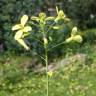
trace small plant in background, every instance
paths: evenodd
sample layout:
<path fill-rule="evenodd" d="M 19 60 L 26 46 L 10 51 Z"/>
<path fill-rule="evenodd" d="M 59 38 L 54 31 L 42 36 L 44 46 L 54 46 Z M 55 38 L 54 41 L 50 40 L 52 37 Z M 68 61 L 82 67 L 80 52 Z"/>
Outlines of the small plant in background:
<path fill-rule="evenodd" d="M 50 49 L 49 44 L 50 40 L 52 44 L 52 37 L 50 37 L 48 33 L 52 31 L 50 30 L 57 30 L 61 28 L 60 26 L 62 26 L 59 23 L 59 21 L 62 21 L 64 24 L 66 20 L 67 21 L 69 22 L 70 20 L 71 19 L 67 18 L 63 11 L 64 10 L 58 10 L 58 6 L 57 8 L 56 6 L 57 16 L 53 16 L 55 17 L 51 16 L 47 17 L 46 13 L 41 12 L 40 14 L 39 12 L 39 16 L 35 17 L 37 16 L 32 16 L 31 19 L 31 23 L 32 21 L 31 25 L 33 26 L 31 28 L 31 26 L 27 25 L 25 27 L 25 24 L 27 24 L 28 18 L 28 16 L 26 15 L 22 16 L 21 19 L 21 23 L 19 24 L 17 24 L 14 26 L 12 28 L 13 31 L 17 31 L 14 38 L 15 38 L 16 42 L 17 40 L 19 44 L 20 43 L 26 50 L 30 50 L 29 46 L 24 42 L 24 38 L 30 34 L 32 34 L 28 32 L 33 30 L 32 29 L 32 28 L 33 27 L 36 26 L 37 27 L 39 31 L 37 33 L 40 34 L 40 37 L 36 38 L 37 41 L 41 41 L 40 42 L 43 46 L 45 53 L 44 51 L 44 56 L 39 56 L 45 61 L 46 67 L 46 73 L 47 83 L 46 87 L 47 91 L 46 96 L 49 96 L 49 77 L 52 77 L 53 72 L 48 70 L 48 52 L 56 47 L 57 47 L 65 43 L 68 43 L 72 41 L 75 42 L 73 41 L 80 43 L 82 42 L 82 38 L 81 36 L 77 34 L 77 27 L 75 27 L 72 29 L 71 36 L 67 39 L 63 41 L 58 44 L 55 44 L 57 45 L 51 47 Z M 36 32 L 36 30 L 34 31 Z M 60 38 L 59 36 L 58 38 Z"/>

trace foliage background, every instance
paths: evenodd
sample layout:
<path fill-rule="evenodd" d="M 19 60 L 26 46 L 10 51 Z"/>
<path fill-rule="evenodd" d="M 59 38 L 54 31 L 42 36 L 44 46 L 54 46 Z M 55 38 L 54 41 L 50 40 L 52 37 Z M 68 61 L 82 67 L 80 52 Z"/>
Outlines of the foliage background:
<path fill-rule="evenodd" d="M 70 32 L 68 30 L 70 30 L 72 28 L 73 24 L 78 26 L 81 29 L 91 28 L 95 28 L 96 26 L 96 5 L 95 0 L 62 0 L 64 1 L 60 0 L 0 0 L 0 45 L 4 44 L 3 45 L 0 50 L 7 50 L 13 52 L 20 53 L 24 52 L 23 48 L 17 44 L 16 45 L 16 41 L 13 38 L 14 33 L 12 31 L 11 33 L 11 28 L 16 22 L 18 23 L 20 19 L 20 17 L 24 14 L 28 14 L 29 16 L 33 15 L 37 15 L 39 12 L 43 11 L 47 13 L 49 15 L 55 15 L 55 7 L 56 5 L 63 9 L 67 15 L 69 17 L 70 17 L 73 23 L 71 23 L 63 30 L 67 30 L 66 32 Z M 65 33 L 62 29 L 62 32 L 57 33 L 55 36 L 56 42 L 62 41 Z M 57 38 L 60 34 L 60 37 L 62 33 L 62 39 L 61 41 L 59 37 L 57 40 Z M 62 51 L 63 50 L 63 46 L 61 46 Z M 36 42 L 34 40 L 34 42 L 36 46 Z M 33 46 L 33 50 L 35 50 L 33 45 L 31 44 Z M 56 52 L 58 52 L 57 50 Z M 41 52 L 41 49 L 40 50 Z"/>

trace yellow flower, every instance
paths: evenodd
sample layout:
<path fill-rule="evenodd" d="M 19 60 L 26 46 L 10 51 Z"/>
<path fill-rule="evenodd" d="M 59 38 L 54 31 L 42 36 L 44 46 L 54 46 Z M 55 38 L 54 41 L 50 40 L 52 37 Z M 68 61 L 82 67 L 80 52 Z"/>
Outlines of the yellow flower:
<path fill-rule="evenodd" d="M 75 37 L 74 35 L 73 41 L 75 41 L 79 43 L 81 43 L 83 40 L 81 36 L 80 35 L 76 35 Z"/>
<path fill-rule="evenodd" d="M 58 10 L 58 7 L 56 5 L 57 16 L 55 20 L 55 22 L 57 22 L 62 19 L 66 21 L 69 21 L 69 18 L 67 18 L 63 10 Z"/>
<path fill-rule="evenodd" d="M 49 75 L 47 76 L 52 77 L 53 73 L 54 72 L 50 71 L 46 73 Z"/>
<path fill-rule="evenodd" d="M 27 15 L 23 15 L 21 18 L 21 20 L 20 24 L 17 24 L 12 27 L 12 31 L 17 31 L 14 37 L 15 40 L 19 42 L 17 43 L 19 43 L 27 50 L 29 50 L 29 48 L 25 43 L 23 40 L 23 39 L 25 35 L 26 34 L 33 29 L 29 26 L 25 26 L 25 24 L 26 24 L 28 20 L 28 16 Z"/>
<path fill-rule="evenodd" d="M 46 13 L 42 12 L 38 14 L 40 15 L 38 17 L 34 16 L 31 17 L 31 19 L 37 21 L 37 22 L 41 22 L 46 23 L 46 21 L 53 20 L 54 20 L 54 17 L 51 16 L 49 17 L 46 16 Z"/>
<path fill-rule="evenodd" d="M 77 26 L 73 27 L 71 34 L 71 36 L 75 36 L 77 33 L 77 27 L 75 27 Z"/>
<path fill-rule="evenodd" d="M 71 34 L 71 38 L 70 36 L 67 40 L 66 38 L 66 43 L 68 43 L 72 41 L 80 43 L 83 41 L 82 37 L 79 35 L 77 35 L 77 27 L 73 27 Z"/>

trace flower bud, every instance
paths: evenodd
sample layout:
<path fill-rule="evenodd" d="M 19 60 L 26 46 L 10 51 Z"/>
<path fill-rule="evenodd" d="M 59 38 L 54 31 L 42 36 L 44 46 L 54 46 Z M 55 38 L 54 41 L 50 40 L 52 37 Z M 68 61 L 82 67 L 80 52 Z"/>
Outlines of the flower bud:
<path fill-rule="evenodd" d="M 53 73 L 54 72 L 50 71 L 46 73 L 49 75 L 47 76 L 52 77 Z"/>
<path fill-rule="evenodd" d="M 44 37 L 43 40 L 44 40 L 44 44 L 48 44 L 48 42 L 47 38 Z"/>
<path fill-rule="evenodd" d="M 76 35 L 77 31 L 77 27 L 73 27 L 71 34 L 72 36 Z"/>
<path fill-rule="evenodd" d="M 81 36 L 80 35 L 76 35 L 73 39 L 75 41 L 79 43 L 81 43 L 83 40 Z"/>

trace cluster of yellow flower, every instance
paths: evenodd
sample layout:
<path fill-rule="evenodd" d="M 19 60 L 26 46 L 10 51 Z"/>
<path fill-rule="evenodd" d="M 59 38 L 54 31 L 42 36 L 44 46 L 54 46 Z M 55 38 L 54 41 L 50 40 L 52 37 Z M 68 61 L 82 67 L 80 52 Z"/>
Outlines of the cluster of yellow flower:
<path fill-rule="evenodd" d="M 27 27 L 26 24 L 28 20 L 28 16 L 27 15 L 23 15 L 21 18 L 21 23 L 19 24 L 17 24 L 14 26 L 12 28 L 13 31 L 17 31 L 14 38 L 16 39 L 14 40 L 16 40 L 27 50 L 31 49 L 26 45 L 26 44 L 23 39 L 24 39 L 24 37 L 30 34 L 29 31 L 32 31 L 32 27 L 28 25 Z M 70 21 L 70 19 L 66 17 L 66 16 L 63 11 L 64 10 L 58 10 L 58 7 L 56 7 L 57 15 L 56 17 L 51 16 L 47 17 L 46 15 L 47 14 L 42 12 L 38 14 L 40 15 L 38 17 L 34 16 L 31 17 L 31 20 L 35 21 L 39 23 L 41 23 L 41 25 L 44 24 L 46 24 L 46 21 L 54 20 L 54 21 L 56 24 L 59 20 Z M 74 27 L 72 30 L 71 35 L 72 36 L 67 39 L 66 40 L 67 44 L 68 43 L 71 41 L 75 41 L 80 43 L 81 41 L 82 43 L 82 37 L 81 36 L 76 34 L 77 32 L 77 27 Z M 43 39 L 44 43 L 48 43 L 47 38 L 44 37 Z M 59 29 L 59 27 L 57 26 L 53 26 L 54 29 Z"/>
<path fill-rule="evenodd" d="M 23 39 L 26 35 L 30 34 L 28 32 L 32 30 L 31 26 L 25 26 L 26 23 L 27 23 L 28 20 L 28 16 L 27 15 L 22 16 L 22 18 L 21 18 L 21 23 L 20 24 L 17 24 L 16 25 L 12 27 L 12 29 L 14 31 L 16 30 L 17 32 L 16 33 L 14 38 L 15 38 L 15 40 L 17 40 L 23 47 L 26 48 L 26 50 L 29 50 L 29 47 L 25 44 L 25 42 L 23 41 Z M 18 31 L 17 31 L 18 30 Z"/>

